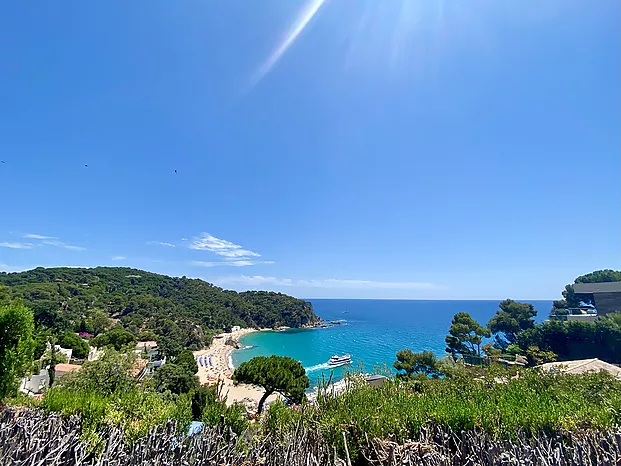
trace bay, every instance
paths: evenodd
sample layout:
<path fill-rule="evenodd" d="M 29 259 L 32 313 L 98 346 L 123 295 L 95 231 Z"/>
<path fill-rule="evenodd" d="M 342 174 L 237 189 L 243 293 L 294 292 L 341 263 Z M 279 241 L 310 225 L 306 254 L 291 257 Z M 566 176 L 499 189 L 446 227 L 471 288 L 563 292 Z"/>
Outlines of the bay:
<path fill-rule="evenodd" d="M 458 312 L 467 312 L 484 326 L 498 309 L 499 301 L 455 301 L 316 299 L 311 299 L 315 313 L 326 321 L 337 321 L 341 323 L 327 328 L 307 329 L 293 329 L 277 332 L 273 331 L 252 333 L 242 338 L 240 343 L 249 348 L 236 351 L 231 355 L 234 367 L 256 356 L 268 356 L 273 354 L 291 357 L 300 361 L 305 368 L 314 387 L 322 376 L 328 378 L 332 372 L 333 381 L 342 378 L 346 366 L 334 369 L 328 368 L 327 361 L 332 355 L 350 353 L 354 362 L 353 369 L 369 372 L 385 364 L 390 370 L 395 359 L 395 354 L 399 349 L 409 348 L 416 352 L 426 350 L 432 351 L 439 356 L 445 356 L 445 339 L 453 317 Z M 538 311 L 537 321 L 542 321 L 548 316 L 552 301 L 524 301 L 532 303 Z"/>

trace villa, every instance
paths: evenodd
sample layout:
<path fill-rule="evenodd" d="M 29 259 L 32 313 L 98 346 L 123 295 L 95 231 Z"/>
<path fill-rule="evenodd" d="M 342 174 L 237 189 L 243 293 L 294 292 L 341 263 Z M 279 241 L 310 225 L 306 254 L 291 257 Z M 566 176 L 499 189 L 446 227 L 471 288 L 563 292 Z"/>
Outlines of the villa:
<path fill-rule="evenodd" d="M 614 377 L 621 380 L 621 368 L 619 367 L 596 358 L 577 360 L 568 361 L 552 362 L 543 364 L 536 367 L 546 371 L 564 374 L 583 374 L 589 372 L 597 372 L 604 371 L 609 373 Z"/>
<path fill-rule="evenodd" d="M 44 392 L 49 386 L 50 379 L 47 369 L 41 369 L 39 374 L 26 377 L 22 379 L 19 387 L 19 391 L 24 394 L 32 396 L 40 394 Z"/>
<path fill-rule="evenodd" d="M 71 349 L 62 348 L 60 345 L 55 345 L 55 350 L 59 353 L 63 355 L 67 360 L 68 361 L 70 361 L 72 357 L 73 350 Z M 50 352 L 51 350 L 51 345 L 48 341 L 46 344 L 46 352 Z"/>
<path fill-rule="evenodd" d="M 621 281 L 617 282 L 585 283 L 577 283 L 573 285 L 574 292 L 578 298 L 586 303 L 589 302 L 597 309 L 597 314 L 600 316 L 615 312 L 621 312 Z"/>
<path fill-rule="evenodd" d="M 550 319 L 554 320 L 571 321 L 590 322 L 594 322 L 598 317 L 598 313 L 596 308 L 592 305 L 581 302 L 579 306 L 574 308 L 570 308 L 564 309 L 565 313 L 560 314 L 556 313 L 550 315 Z M 550 322 L 547 319 L 546 322 Z"/>
<path fill-rule="evenodd" d="M 156 341 L 141 341 L 136 344 L 135 348 L 135 352 L 140 358 L 145 352 L 147 356 L 150 361 L 157 358 L 159 352 L 158 345 Z"/>

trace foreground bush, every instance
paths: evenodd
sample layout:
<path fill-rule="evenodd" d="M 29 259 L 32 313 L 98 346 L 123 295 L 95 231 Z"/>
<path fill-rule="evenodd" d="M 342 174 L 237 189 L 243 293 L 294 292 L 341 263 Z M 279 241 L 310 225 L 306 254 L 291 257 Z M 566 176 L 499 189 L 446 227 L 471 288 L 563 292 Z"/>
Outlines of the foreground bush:
<path fill-rule="evenodd" d="M 199 387 L 198 383 L 189 385 L 185 391 L 174 390 L 174 384 L 169 384 L 164 391 L 161 385 L 147 378 L 140 382 L 130 374 L 136 357 L 131 353 L 120 353 L 109 347 L 100 359 L 84 364 L 80 370 L 64 376 L 54 387 L 47 392 L 41 401 L 22 396 L 11 400 L 11 404 L 33 407 L 40 407 L 51 413 L 58 413 L 69 416 L 76 415 L 80 417 L 84 440 L 91 445 L 99 444 L 101 435 L 110 425 L 120 428 L 130 443 L 143 436 L 152 428 L 172 421 L 181 429 L 187 428 L 192 420 L 199 420 L 208 425 L 227 425 L 238 435 L 246 430 L 248 423 L 245 409 L 240 405 L 227 406 L 221 395 L 222 386 Z M 170 367 L 184 369 L 181 365 L 165 364 L 158 372 Z M 188 373 L 191 380 L 195 377 Z"/>
<path fill-rule="evenodd" d="M 321 390 L 316 404 L 291 407 L 279 402 L 272 404 L 258 424 L 249 429 L 243 408 L 239 404 L 227 408 L 211 387 L 191 395 L 161 394 L 149 389 L 136 388 L 108 394 L 88 390 L 74 391 L 67 386 L 51 389 L 40 406 L 50 413 L 79 414 L 82 420 L 82 440 L 88 446 L 101 445 L 108 441 L 110 426 L 123 427 L 123 442 L 144 444 L 143 436 L 172 419 L 183 433 L 192 416 L 218 428 L 219 436 L 232 435 L 226 458 L 259 458 L 260 451 L 290 455 L 315 453 L 333 461 L 336 456 L 365 464 L 398 464 L 388 458 L 403 458 L 402 464 L 500 464 L 508 458 L 515 462 L 501 464 L 534 464 L 541 455 L 555 455 L 540 464 L 571 464 L 574 459 L 613 455 L 605 458 L 621 461 L 621 382 L 604 373 L 575 376 L 544 374 L 529 369 L 512 378 L 510 373 L 492 371 L 483 376 L 437 379 L 417 378 L 391 381 L 380 388 L 373 388 L 353 378 L 349 390 L 337 397 Z M 148 441 L 161 446 L 161 439 L 150 437 Z M 303 446 L 293 443 L 294 439 L 311 443 Z M 604 442 L 604 451 L 593 442 Z M 280 462 L 264 464 L 290 464 Z"/>
<path fill-rule="evenodd" d="M 97 453 L 88 450 L 80 437 L 79 419 L 46 414 L 40 410 L 15 410 L 10 408 L 0 412 L 0 458 L 6 466 L 32 466 L 36 465 L 61 466 L 72 464 L 83 466 L 143 466 L 151 465 L 170 466 L 229 465 L 268 466 L 346 466 L 348 454 L 339 455 L 313 428 L 298 426 L 287 431 L 281 439 L 269 436 L 257 441 L 249 436 L 237 436 L 225 426 L 207 428 L 197 435 L 188 438 L 171 423 L 156 428 L 130 446 L 117 428 L 108 428 Z M 621 461 L 621 431 L 544 434 L 529 437 L 522 435 L 510 441 L 495 440 L 487 433 L 476 431 L 455 432 L 440 426 L 429 426 L 422 430 L 418 441 L 402 443 L 383 439 L 363 440 L 355 465 L 392 466 L 434 466 L 559 465 L 613 465 Z"/>
<path fill-rule="evenodd" d="M 194 419 L 202 421 L 206 425 L 210 426 L 223 425 L 227 426 L 238 435 L 242 433 L 248 428 L 248 417 L 245 407 L 241 404 L 235 403 L 231 406 L 227 406 L 222 394 L 224 388 L 223 384 L 208 386 L 202 386 L 192 393 L 192 415 Z"/>
<path fill-rule="evenodd" d="M 604 373 L 577 376 L 542 374 L 533 370 L 521 373 L 519 378 L 507 379 L 492 378 L 418 379 L 406 382 L 396 381 L 387 383 L 381 388 L 372 388 L 362 382 L 340 396 L 320 395 L 316 406 L 296 412 L 279 405 L 271 406 L 263 427 L 274 435 L 300 425 L 318 429 L 329 444 L 336 445 L 341 453 L 345 452 L 343 437 L 345 431 L 350 453 L 355 457 L 367 439 L 393 439 L 399 442 L 417 438 L 422 430 L 430 426 L 440 426 L 456 432 L 465 431 L 483 432 L 496 440 L 514 439 L 521 435 L 531 436 L 548 435 L 561 431 L 608 430 L 621 424 L 621 382 Z"/>
<path fill-rule="evenodd" d="M 33 338 L 34 327 L 33 320 L 33 313 L 18 302 L 6 305 L 0 302 L 0 403 L 5 396 L 13 394 L 17 391 L 18 382 L 19 378 L 27 374 L 31 364 L 35 344 Z"/>
<path fill-rule="evenodd" d="M 131 442 L 147 434 L 149 430 L 170 420 L 174 421 L 182 428 L 187 428 L 192 419 L 190 401 L 189 397 L 181 396 L 171 401 L 166 400 L 158 394 L 150 390 L 144 390 L 137 388 L 105 395 L 100 392 L 88 391 L 72 391 L 62 387 L 51 389 L 43 399 L 42 406 L 46 411 L 68 415 L 79 415 L 82 420 L 84 438 L 93 442 L 97 442 L 102 431 L 110 425 L 122 428 L 127 439 Z"/>
<path fill-rule="evenodd" d="M 199 420 L 209 426 L 224 425 L 237 434 L 243 433 L 249 425 L 244 405 L 236 404 L 228 407 L 225 402 L 217 400 L 211 388 L 204 387 L 207 396 L 202 398 L 199 413 L 194 413 L 195 396 L 188 394 L 166 396 L 151 389 L 136 387 L 107 394 L 98 391 L 88 390 L 77 391 L 62 386 L 51 389 L 41 401 L 35 401 L 31 398 L 21 397 L 12 400 L 12 404 L 33 407 L 39 407 L 50 413 L 59 413 L 66 416 L 76 415 L 80 417 L 84 440 L 92 444 L 100 442 L 100 434 L 109 426 L 120 427 L 128 441 L 132 442 L 145 435 L 154 427 L 163 425 L 172 420 L 180 430 L 187 429 L 192 420 Z"/>

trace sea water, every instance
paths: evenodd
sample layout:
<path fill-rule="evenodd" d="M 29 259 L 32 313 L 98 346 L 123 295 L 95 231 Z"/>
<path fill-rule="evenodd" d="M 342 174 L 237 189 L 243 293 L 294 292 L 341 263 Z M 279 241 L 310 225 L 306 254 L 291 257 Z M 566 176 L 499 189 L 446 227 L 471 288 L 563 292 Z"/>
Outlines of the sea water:
<path fill-rule="evenodd" d="M 416 352 L 430 349 L 440 357 L 445 355 L 445 341 L 453 316 L 459 312 L 467 312 L 478 322 L 485 326 L 498 308 L 499 301 L 452 301 L 311 299 L 315 313 L 326 321 L 340 322 L 325 328 L 301 330 L 271 331 L 252 333 L 242 338 L 240 342 L 246 349 L 235 351 L 231 357 L 234 367 L 256 356 L 283 355 L 299 360 L 305 368 L 313 387 L 323 377 L 335 380 L 342 378 L 344 371 L 353 369 L 368 372 L 384 368 L 391 369 L 397 350 L 409 348 Z M 332 355 L 351 354 L 353 365 L 330 368 L 326 362 Z M 548 315 L 552 305 L 552 301 L 536 301 L 520 300 L 532 303 L 538 311 L 536 321 L 543 321 Z"/>

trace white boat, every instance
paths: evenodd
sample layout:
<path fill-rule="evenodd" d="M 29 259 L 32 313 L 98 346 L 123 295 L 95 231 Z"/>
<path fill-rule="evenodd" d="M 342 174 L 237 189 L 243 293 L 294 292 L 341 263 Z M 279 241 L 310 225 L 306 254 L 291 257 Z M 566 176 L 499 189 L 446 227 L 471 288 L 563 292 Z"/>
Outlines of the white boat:
<path fill-rule="evenodd" d="M 341 356 L 335 355 L 330 358 L 327 364 L 330 366 L 334 367 L 349 364 L 353 363 L 352 362 L 350 354 L 346 354 Z"/>

